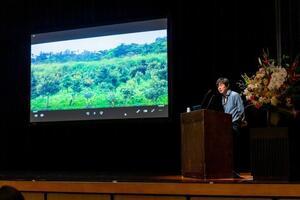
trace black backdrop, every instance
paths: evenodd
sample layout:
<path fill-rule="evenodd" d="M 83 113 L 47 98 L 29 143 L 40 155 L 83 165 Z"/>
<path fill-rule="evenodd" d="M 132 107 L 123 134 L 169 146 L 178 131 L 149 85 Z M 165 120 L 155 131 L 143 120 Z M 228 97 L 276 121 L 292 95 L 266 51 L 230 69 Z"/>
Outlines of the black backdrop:
<path fill-rule="evenodd" d="M 5 171 L 55 171 L 59 170 L 68 171 L 95 171 L 180 172 L 180 126 L 179 115 L 190 105 L 199 104 L 205 92 L 210 88 L 214 88 L 216 79 L 220 76 L 227 76 L 234 82 L 240 79 L 240 75 L 244 72 L 255 72 L 257 64 L 257 57 L 262 48 L 269 48 L 272 56 L 276 55 L 276 40 L 275 3 L 271 1 L 221 1 L 215 0 L 198 2 L 189 0 L 166 0 L 124 1 L 120 0 L 100 1 L 93 0 L 63 1 L 59 0 L 45 1 L 30 1 L 11 0 L 1 3 L 1 70 L 0 87 L 1 96 L 0 137 L 0 170 Z M 171 58 L 170 62 L 171 92 L 171 115 L 169 120 L 137 120 L 71 123 L 52 123 L 39 126 L 29 126 L 29 93 L 30 33 L 51 31 L 153 18 L 169 16 L 171 31 Z M 299 20 L 293 18 L 293 22 L 283 27 L 287 39 L 286 44 L 292 45 L 294 40 L 299 41 Z M 285 14 L 290 12 L 291 6 L 283 6 L 283 20 L 290 22 L 291 15 Z M 284 46 L 285 50 L 290 50 L 294 52 L 297 46 Z M 299 3 L 289 0 L 288 2 L 299 7 Z M 294 34 L 289 34 L 292 28 Z"/>

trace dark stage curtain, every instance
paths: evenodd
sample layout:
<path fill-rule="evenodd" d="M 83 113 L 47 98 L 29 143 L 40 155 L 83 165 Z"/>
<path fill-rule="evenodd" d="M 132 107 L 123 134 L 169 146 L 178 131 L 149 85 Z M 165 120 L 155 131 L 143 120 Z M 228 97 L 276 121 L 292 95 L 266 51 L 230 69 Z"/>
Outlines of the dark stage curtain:
<path fill-rule="evenodd" d="M 215 0 L 198 2 L 179 0 L 175 1 L 169 0 L 124 1 L 118 0 L 102 1 L 90 0 L 69 2 L 60 0 L 44 1 L 24 1 L 10 0 L 0 2 L 1 16 L 1 63 L 2 75 L 0 81 L 1 102 L 0 133 L 0 169 L 5 170 L 132 170 L 158 171 L 162 170 L 180 172 L 180 131 L 179 114 L 185 111 L 186 106 L 199 104 L 205 92 L 209 89 L 215 89 L 215 81 L 220 76 L 229 77 L 233 83 L 241 79 L 240 75 L 245 72 L 255 72 L 257 64 L 257 58 L 262 48 L 268 48 L 272 54 L 276 56 L 275 11 L 275 2 L 253 1 L 221 1 Z M 54 124 L 42 126 L 31 126 L 28 122 L 29 115 L 30 59 L 30 34 L 35 33 L 109 24 L 144 19 L 163 17 L 168 16 L 170 20 L 170 32 L 171 42 L 170 56 L 171 96 L 172 110 L 170 120 L 164 121 L 107 122 L 101 123 L 79 123 Z M 290 42 L 294 38 L 299 38 L 299 12 L 294 12 L 298 19 L 293 19 L 289 28 L 285 29 Z M 288 9 L 299 10 L 299 3 L 293 0 L 292 6 L 285 5 Z M 299 39 L 296 44 L 289 43 L 288 49 L 298 49 Z M 283 16 L 288 19 L 295 18 L 292 14 Z"/>

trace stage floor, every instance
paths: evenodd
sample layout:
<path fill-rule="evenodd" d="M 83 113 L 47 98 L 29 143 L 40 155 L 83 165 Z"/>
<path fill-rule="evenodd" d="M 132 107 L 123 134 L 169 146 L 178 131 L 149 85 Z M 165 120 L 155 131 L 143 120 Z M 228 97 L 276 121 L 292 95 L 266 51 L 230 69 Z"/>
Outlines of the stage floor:
<path fill-rule="evenodd" d="M 215 197 L 272 197 L 270 198 L 279 197 L 300 197 L 300 184 L 296 182 L 280 181 L 255 181 L 249 173 L 242 173 L 240 178 L 196 179 L 198 178 L 189 178 L 183 177 L 179 174 L 144 174 L 114 173 L 110 172 L 94 173 L 64 172 L 38 173 L 22 172 L 6 173 L 0 172 L 0 185 L 11 185 L 26 193 L 39 193 L 43 196 L 54 193 L 67 194 L 104 194 L 116 197 L 120 195 L 145 195 L 163 196 L 182 197 L 186 200 L 192 197 L 210 196 Z"/>
<path fill-rule="evenodd" d="M 156 173 L 157 174 L 147 173 L 129 173 L 107 172 L 65 172 L 61 171 L 57 172 L 33 172 L 15 171 L 13 172 L 0 172 L 0 180 L 21 181 L 33 181 L 31 180 L 40 181 L 78 181 L 101 182 L 115 182 L 113 181 L 122 182 L 145 182 L 184 183 L 244 183 L 242 182 L 249 183 L 253 182 L 253 178 L 250 172 L 246 172 L 239 174 L 242 176 L 239 178 L 224 178 L 204 179 L 183 177 L 182 175 L 178 174 Z"/>
<path fill-rule="evenodd" d="M 299 181 L 279 180 L 254 180 L 250 172 L 244 172 L 240 174 L 240 178 L 221 178 L 205 179 L 184 177 L 178 173 L 155 173 L 145 172 L 147 173 L 139 172 L 87 172 L 83 172 L 75 171 L 77 172 L 64 171 L 46 172 L 40 171 L 36 172 L 26 171 L 0 171 L 0 180 L 15 181 L 61 181 L 84 182 L 143 182 L 176 183 L 218 183 L 222 184 L 231 183 L 237 183 L 258 184 L 262 183 L 279 184 L 284 183 L 299 184 Z"/>

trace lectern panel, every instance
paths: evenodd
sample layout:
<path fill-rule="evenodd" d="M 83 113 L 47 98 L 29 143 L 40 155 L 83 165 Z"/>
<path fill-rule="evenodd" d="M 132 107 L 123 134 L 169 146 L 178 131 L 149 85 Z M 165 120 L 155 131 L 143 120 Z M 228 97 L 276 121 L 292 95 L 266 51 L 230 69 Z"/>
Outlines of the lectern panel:
<path fill-rule="evenodd" d="M 199 110 L 181 114 L 181 138 L 182 150 L 181 154 L 182 158 L 182 174 L 187 177 L 206 178 L 221 178 L 232 177 L 233 160 L 232 151 L 232 131 L 231 116 L 221 112 L 203 109 L 204 110 Z"/>

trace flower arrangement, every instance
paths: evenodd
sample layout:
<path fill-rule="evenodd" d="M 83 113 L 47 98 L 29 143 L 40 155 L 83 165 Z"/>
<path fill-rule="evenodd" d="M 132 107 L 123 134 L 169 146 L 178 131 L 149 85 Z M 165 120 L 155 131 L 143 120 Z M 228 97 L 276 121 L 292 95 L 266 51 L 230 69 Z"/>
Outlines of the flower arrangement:
<path fill-rule="evenodd" d="M 240 84 L 247 101 L 258 109 L 264 106 L 270 106 L 284 108 L 288 108 L 288 109 L 293 107 L 293 99 L 292 97 L 295 92 L 300 92 L 300 88 L 299 84 L 300 82 L 300 72 L 298 75 L 297 70 L 299 70 L 299 61 L 297 57 L 290 66 L 288 62 L 289 58 L 290 57 L 284 56 L 283 57 L 282 63 L 277 63 L 274 59 L 270 59 L 267 52 L 263 51 L 262 56 L 258 58 L 259 68 L 255 75 L 249 76 L 246 74 L 242 75 L 243 80 Z M 296 89 L 296 86 L 299 87 L 298 89 Z"/>

